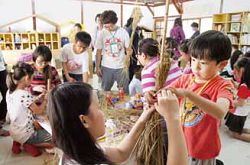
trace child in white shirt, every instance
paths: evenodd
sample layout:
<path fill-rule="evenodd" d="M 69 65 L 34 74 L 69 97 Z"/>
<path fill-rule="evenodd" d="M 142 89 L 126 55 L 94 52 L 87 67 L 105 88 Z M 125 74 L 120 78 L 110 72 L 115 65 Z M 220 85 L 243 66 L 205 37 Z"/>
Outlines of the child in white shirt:
<path fill-rule="evenodd" d="M 142 68 L 139 67 L 135 69 L 135 73 L 132 80 L 131 81 L 129 85 L 129 95 L 131 96 L 135 96 L 133 95 L 140 93 L 138 94 L 142 94 L 142 90 L 141 79 L 141 72 Z"/>
<path fill-rule="evenodd" d="M 39 106 L 35 104 L 35 99 L 28 91 L 24 90 L 31 84 L 33 72 L 33 68 L 28 64 L 19 62 L 13 67 L 13 71 L 8 74 L 7 78 L 7 82 L 8 90 L 6 95 L 7 107 L 8 112 L 10 119 L 10 134 L 13 139 L 13 143 L 12 150 L 13 153 L 17 154 L 21 152 L 20 145 L 23 144 L 24 150 L 28 152 L 32 156 L 39 156 L 41 153 L 36 146 L 42 146 L 52 147 L 51 142 L 51 135 L 43 129 L 42 129 L 38 123 L 34 118 L 33 114 L 42 114 L 45 109 L 47 103 L 44 91 L 39 97 L 43 97 L 43 102 Z"/>

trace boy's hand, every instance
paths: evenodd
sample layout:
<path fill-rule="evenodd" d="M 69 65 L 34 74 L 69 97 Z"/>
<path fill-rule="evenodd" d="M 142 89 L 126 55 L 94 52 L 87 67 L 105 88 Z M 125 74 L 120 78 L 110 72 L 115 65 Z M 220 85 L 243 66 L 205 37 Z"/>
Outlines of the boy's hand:
<path fill-rule="evenodd" d="M 96 67 L 96 74 L 100 77 L 102 77 L 102 73 L 100 67 Z"/>
<path fill-rule="evenodd" d="M 169 90 L 173 93 L 178 97 L 186 97 L 188 92 L 186 89 L 178 88 L 173 88 L 171 87 L 166 89 Z"/>
<path fill-rule="evenodd" d="M 157 102 L 157 99 L 155 97 L 155 92 L 153 91 L 149 91 L 145 93 L 144 96 L 147 102 L 152 105 L 156 102 Z"/>
<path fill-rule="evenodd" d="M 157 95 L 158 101 L 158 103 L 155 103 L 156 110 L 166 119 L 179 119 L 179 107 L 178 100 L 175 94 L 173 93 L 169 90 L 163 90 Z"/>

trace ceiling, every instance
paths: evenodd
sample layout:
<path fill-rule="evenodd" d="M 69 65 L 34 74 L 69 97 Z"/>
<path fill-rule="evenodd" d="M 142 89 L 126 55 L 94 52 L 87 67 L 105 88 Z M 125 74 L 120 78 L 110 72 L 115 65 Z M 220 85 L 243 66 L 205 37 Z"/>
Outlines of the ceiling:
<path fill-rule="evenodd" d="M 123 4 L 141 5 L 154 6 L 160 6 L 165 4 L 166 0 L 77 0 L 80 1 L 88 1 L 97 2 L 108 3 Z M 179 2 L 185 2 L 190 1 L 192 0 L 179 0 Z M 171 1 L 173 0 L 169 0 Z"/>

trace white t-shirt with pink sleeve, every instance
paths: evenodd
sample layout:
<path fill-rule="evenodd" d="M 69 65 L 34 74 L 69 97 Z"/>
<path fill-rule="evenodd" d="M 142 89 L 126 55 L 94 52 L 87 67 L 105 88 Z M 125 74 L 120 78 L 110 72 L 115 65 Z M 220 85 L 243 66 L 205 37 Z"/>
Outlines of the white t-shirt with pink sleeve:
<path fill-rule="evenodd" d="M 141 74 L 142 80 L 142 87 L 143 93 L 154 90 L 156 90 L 155 84 L 156 80 L 156 70 L 159 63 L 159 57 L 155 57 L 151 59 L 150 63 L 146 65 L 143 69 Z M 166 86 L 168 85 L 182 75 L 182 71 L 181 70 L 178 66 L 177 62 L 173 61 L 172 60 L 171 65 L 168 75 L 167 79 L 164 86 Z"/>

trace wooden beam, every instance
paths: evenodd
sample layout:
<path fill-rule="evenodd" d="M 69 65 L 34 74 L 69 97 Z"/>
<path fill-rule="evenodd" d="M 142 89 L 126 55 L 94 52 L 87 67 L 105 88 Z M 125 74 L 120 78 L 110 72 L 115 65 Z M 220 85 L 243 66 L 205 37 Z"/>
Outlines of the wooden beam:
<path fill-rule="evenodd" d="M 23 18 L 22 18 L 8 23 L 0 26 L 0 30 L 1 29 L 10 25 L 20 22 L 29 18 L 34 17 L 32 16 L 28 16 Z"/>
<path fill-rule="evenodd" d="M 83 1 L 81 1 L 81 24 L 84 24 L 84 16 L 83 5 Z"/>
<path fill-rule="evenodd" d="M 219 13 L 223 13 L 223 8 L 224 0 L 221 0 L 220 3 L 220 9 Z"/>
<path fill-rule="evenodd" d="M 31 0 L 32 4 L 32 8 L 33 22 L 33 30 L 36 31 L 37 30 L 36 25 L 36 15 L 35 4 L 35 0 Z"/>
<path fill-rule="evenodd" d="M 146 6 L 152 15 L 153 16 L 154 16 L 154 12 L 148 4 L 149 3 L 145 3 Z"/>
<path fill-rule="evenodd" d="M 123 24 L 123 0 L 121 0 L 120 3 L 121 3 L 120 6 L 120 13 L 121 25 L 120 25 L 122 28 Z"/>
<path fill-rule="evenodd" d="M 117 4 L 121 4 L 121 2 L 116 2 L 101 0 L 74 0 L 77 1 L 86 1 L 93 2 L 106 3 Z M 130 5 L 145 6 L 145 4 L 143 3 L 127 2 L 122 1 L 124 2 L 122 4 Z M 150 5 L 148 6 L 154 7 L 154 5 Z"/>

